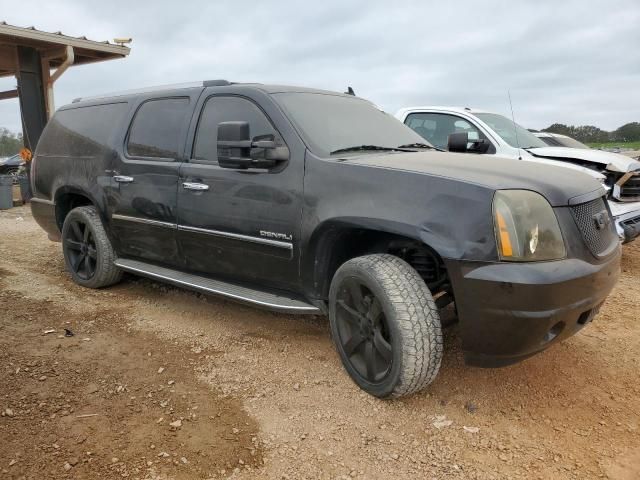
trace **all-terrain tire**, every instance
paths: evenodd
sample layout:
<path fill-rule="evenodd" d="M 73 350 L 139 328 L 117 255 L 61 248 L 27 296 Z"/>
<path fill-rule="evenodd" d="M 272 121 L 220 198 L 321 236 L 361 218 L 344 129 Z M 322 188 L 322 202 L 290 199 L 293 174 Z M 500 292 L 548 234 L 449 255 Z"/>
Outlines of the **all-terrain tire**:
<path fill-rule="evenodd" d="M 400 258 L 386 254 L 374 254 L 355 258 L 344 263 L 338 270 L 332 280 L 329 297 L 329 313 L 332 336 L 345 368 L 354 381 L 364 390 L 377 397 L 398 397 L 414 393 L 429 385 L 436 377 L 440 368 L 443 350 L 442 332 L 438 310 L 431 294 L 425 283 L 416 270 Z M 389 342 L 392 348 L 391 364 L 385 377 L 378 381 L 372 382 L 363 376 L 349 358 L 343 347 L 338 326 L 337 309 L 341 308 L 338 298 L 343 285 L 352 285 L 354 281 L 360 282 L 380 303 L 390 336 Z"/>
<path fill-rule="evenodd" d="M 82 206 L 73 209 L 66 217 L 63 225 L 62 236 L 63 252 L 67 269 L 76 283 L 89 288 L 100 288 L 112 285 L 120 281 L 122 277 L 122 272 L 114 263 L 117 256 L 108 238 L 101 220 L 94 206 Z M 94 273 L 88 278 L 84 278 L 74 271 L 68 245 L 70 238 L 70 231 L 74 222 L 84 224 L 90 233 L 89 240 L 95 247 L 95 266 Z"/>

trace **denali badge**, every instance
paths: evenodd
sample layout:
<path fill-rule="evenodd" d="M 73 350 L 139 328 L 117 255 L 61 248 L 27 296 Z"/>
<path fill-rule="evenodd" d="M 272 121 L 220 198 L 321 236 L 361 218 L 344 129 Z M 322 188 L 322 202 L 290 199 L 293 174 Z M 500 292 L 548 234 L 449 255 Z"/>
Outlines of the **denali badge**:
<path fill-rule="evenodd" d="M 292 235 L 290 234 L 279 233 L 261 230 L 260 232 L 260 236 L 268 238 L 270 238 L 288 241 L 292 241 Z"/>
<path fill-rule="evenodd" d="M 609 226 L 610 222 L 610 218 L 607 211 L 603 210 L 593 216 L 596 228 L 599 230 L 602 230 Z"/>

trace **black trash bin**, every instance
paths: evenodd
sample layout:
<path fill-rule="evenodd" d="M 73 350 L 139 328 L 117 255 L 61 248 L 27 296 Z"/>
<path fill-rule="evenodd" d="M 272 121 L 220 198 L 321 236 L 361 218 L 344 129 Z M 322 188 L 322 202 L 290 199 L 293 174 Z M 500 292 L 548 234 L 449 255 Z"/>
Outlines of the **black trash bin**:
<path fill-rule="evenodd" d="M 14 177 L 9 175 L 0 175 L 0 209 L 9 209 L 13 207 L 13 181 Z"/>

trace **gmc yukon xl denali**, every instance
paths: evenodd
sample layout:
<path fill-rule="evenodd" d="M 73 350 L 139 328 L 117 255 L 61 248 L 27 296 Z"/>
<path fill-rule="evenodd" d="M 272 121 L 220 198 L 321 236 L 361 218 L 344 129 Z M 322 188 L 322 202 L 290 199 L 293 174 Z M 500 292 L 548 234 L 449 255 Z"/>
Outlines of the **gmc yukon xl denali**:
<path fill-rule="evenodd" d="M 577 332 L 592 319 L 619 277 L 620 248 L 601 183 L 587 175 L 563 168 L 489 157 L 480 162 L 470 155 L 437 151 L 415 132 L 367 101 L 351 95 L 302 88 L 210 81 L 191 86 L 79 100 L 58 110 L 40 139 L 32 167 L 33 215 L 51 239 L 61 241 L 66 265 L 74 281 L 92 289 L 115 284 L 125 271 L 281 312 L 327 314 L 336 348 L 347 372 L 362 389 L 378 397 L 402 396 L 423 388 L 436 378 L 442 358 L 441 309 L 454 302 L 466 361 L 475 366 L 501 366 L 520 361 Z"/>

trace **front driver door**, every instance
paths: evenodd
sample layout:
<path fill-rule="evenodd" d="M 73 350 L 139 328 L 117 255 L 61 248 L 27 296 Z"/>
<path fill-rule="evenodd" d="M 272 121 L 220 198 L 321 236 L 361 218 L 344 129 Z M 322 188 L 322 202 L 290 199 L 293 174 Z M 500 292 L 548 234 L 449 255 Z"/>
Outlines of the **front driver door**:
<path fill-rule="evenodd" d="M 302 207 L 302 191 L 304 168 L 304 147 L 280 112 L 273 108 L 271 117 L 250 98 L 238 96 L 215 95 L 203 98 L 203 106 L 194 136 L 192 152 L 189 160 L 180 168 L 180 185 L 178 191 L 178 238 L 188 269 L 214 276 L 288 290 L 295 290 L 298 283 L 299 242 Z M 251 138 L 264 135 L 273 135 L 277 143 L 287 144 L 291 153 L 288 161 L 271 170 L 237 170 L 219 167 L 217 160 L 217 125 L 228 121 L 245 121 L 249 123 Z M 287 138 L 282 135 L 277 122 L 290 132 Z"/>
<path fill-rule="evenodd" d="M 411 128 L 433 145 L 439 148 L 447 150 L 448 146 L 448 136 L 454 133 L 467 132 L 470 143 L 468 144 L 469 152 L 473 152 L 471 148 L 473 141 L 482 140 L 489 143 L 489 150 L 485 153 L 494 154 L 496 150 L 494 145 L 480 129 L 469 121 L 459 116 L 443 113 L 422 112 L 409 114 L 405 120 L 405 124 Z"/>

